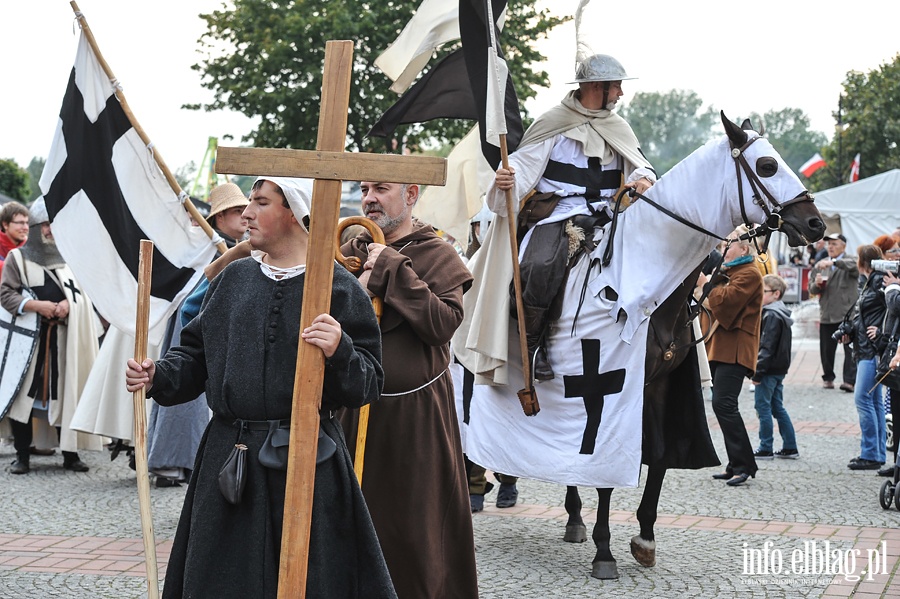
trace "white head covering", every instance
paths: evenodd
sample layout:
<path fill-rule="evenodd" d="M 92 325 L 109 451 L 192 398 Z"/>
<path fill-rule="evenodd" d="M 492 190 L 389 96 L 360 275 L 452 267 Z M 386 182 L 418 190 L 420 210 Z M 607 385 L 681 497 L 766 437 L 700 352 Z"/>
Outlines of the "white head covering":
<path fill-rule="evenodd" d="M 295 217 L 306 232 L 308 232 L 303 220 L 310 215 L 310 211 L 313 181 L 308 179 L 280 177 L 260 176 L 256 181 L 267 180 L 278 186 L 282 191 Z"/>

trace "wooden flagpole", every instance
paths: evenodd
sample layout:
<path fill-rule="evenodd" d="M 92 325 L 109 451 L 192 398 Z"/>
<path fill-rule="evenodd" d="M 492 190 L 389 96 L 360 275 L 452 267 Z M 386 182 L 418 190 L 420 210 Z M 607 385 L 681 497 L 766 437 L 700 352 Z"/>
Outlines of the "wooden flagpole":
<path fill-rule="evenodd" d="M 135 460 L 142 532 L 148 587 L 148 598 L 153 599 L 159 598 L 158 569 L 151 508 L 146 435 L 146 388 L 133 392 Z M 148 334 L 150 305 L 150 290 L 154 244 L 148 240 L 140 240 L 140 251 L 134 357 L 135 361 L 142 363 L 147 357 Z"/>
<path fill-rule="evenodd" d="M 115 94 L 126 116 L 140 138 L 151 153 L 171 188 L 180 199 L 182 197 L 183 191 L 159 152 L 153 145 L 131 110 L 121 89 L 117 89 Z M 97 59 L 110 81 L 116 81 L 116 77 L 101 53 L 91 30 L 84 16 L 81 12 L 76 2 L 72 0 L 70 4 L 79 22 L 83 32 Z M 182 202 L 184 207 L 209 237 L 213 240 L 215 233 L 209 224 L 192 203 L 186 193 Z M 223 240 L 215 244 L 220 253 L 224 253 L 227 248 Z"/>
<path fill-rule="evenodd" d="M 494 144 L 489 138 L 495 132 L 498 136 L 502 168 L 509 170 L 507 138 L 507 126 L 505 114 L 505 101 L 499 96 L 505 92 L 508 74 L 505 63 L 497 51 L 496 22 L 493 13 L 491 0 L 483 0 L 484 6 L 485 25 L 489 34 L 489 43 L 487 57 L 487 80 L 482 140 Z M 528 350 L 527 333 L 518 252 L 515 201 L 511 188 L 505 191 L 506 213 L 513 271 L 513 279 L 520 350 L 522 362 L 524 385 L 517 393 L 522 409 L 526 416 L 536 415 L 540 410 L 537 395 L 532 378 L 531 357 Z"/>
<path fill-rule="evenodd" d="M 524 386 L 517 394 L 526 417 L 536 415 L 540 410 L 536 391 L 533 383 L 531 369 L 531 357 L 528 350 L 524 308 L 516 231 L 516 217 L 512 189 L 507 189 L 506 194 L 506 204 L 509 236 L 513 270 L 513 277 L 516 305 L 519 342 L 522 359 Z M 499 135 L 502 165 L 504 169 L 509 169 L 507 141 L 505 133 Z"/>

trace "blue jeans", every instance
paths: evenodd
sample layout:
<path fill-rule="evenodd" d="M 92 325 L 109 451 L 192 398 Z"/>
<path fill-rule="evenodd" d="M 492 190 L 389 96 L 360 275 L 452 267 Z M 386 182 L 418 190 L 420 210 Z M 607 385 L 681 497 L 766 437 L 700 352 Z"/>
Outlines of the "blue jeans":
<path fill-rule="evenodd" d="M 881 396 L 881 385 L 876 386 L 874 390 L 870 392 L 876 381 L 876 366 L 877 360 L 873 358 L 868 360 L 860 360 L 857 365 L 857 373 L 854 398 L 858 414 L 861 433 L 860 458 L 882 463 L 886 462 L 886 429 L 884 405 Z"/>
<path fill-rule="evenodd" d="M 779 433 L 782 439 L 782 449 L 797 449 L 795 433 L 791 420 L 783 405 L 783 382 L 785 375 L 766 375 L 762 377 L 759 384 L 755 386 L 755 408 L 760 422 L 759 429 L 759 451 L 773 452 L 773 415 L 778 424 Z"/>

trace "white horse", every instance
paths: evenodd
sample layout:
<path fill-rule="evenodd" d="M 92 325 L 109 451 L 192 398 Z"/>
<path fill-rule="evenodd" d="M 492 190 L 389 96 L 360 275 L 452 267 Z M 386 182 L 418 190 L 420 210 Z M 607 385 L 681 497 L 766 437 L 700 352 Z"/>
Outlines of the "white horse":
<path fill-rule="evenodd" d="M 708 432 L 695 357 L 689 329 L 687 302 L 700 268 L 716 244 L 741 224 L 766 223 L 785 232 L 791 245 L 801 245 L 822 238 L 825 227 L 804 186 L 766 139 L 721 117 L 727 134 L 702 146 L 664 176 L 620 216 L 615 235 L 606 234 L 594 253 L 582 255 L 572 267 L 564 289 L 562 317 L 551 325 L 546 350 L 556 378 L 536 385 L 541 412 L 525 417 L 515 391 L 526 386 L 522 378 L 517 329 L 506 319 L 507 307 L 494 305 L 488 280 L 499 281 L 505 290 L 509 279 L 494 271 L 501 266 L 491 249 L 507 244 L 505 219 L 495 220 L 483 249 L 469 262 L 477 281 L 465 298 L 466 319 L 452 344 L 458 360 L 476 375 L 476 382 L 501 382 L 506 384 L 476 384 L 466 410 L 465 452 L 473 462 L 504 474 L 558 483 L 570 487 L 567 540 L 585 541 L 576 486 L 588 486 L 603 490 L 594 540 L 599 545 L 592 575 L 604 578 L 616 578 L 615 563 L 608 549 L 609 531 L 602 514 L 612 488 L 637 486 L 641 461 L 650 466 L 650 479 L 638 516 L 642 526 L 640 538 L 652 544 L 657 500 L 666 468 L 696 468 L 718 465 Z M 504 356 L 485 327 L 493 319 L 508 325 Z M 655 547 L 633 548 L 633 552 L 645 566 L 655 564 Z M 603 255 L 612 243 L 612 260 L 603 266 Z"/>

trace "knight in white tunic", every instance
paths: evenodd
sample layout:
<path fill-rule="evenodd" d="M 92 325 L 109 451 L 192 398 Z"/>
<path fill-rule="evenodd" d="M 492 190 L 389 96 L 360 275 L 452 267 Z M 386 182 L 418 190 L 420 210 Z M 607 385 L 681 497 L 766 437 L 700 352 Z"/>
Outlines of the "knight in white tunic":
<path fill-rule="evenodd" d="M 549 324 L 559 317 L 558 301 L 567 271 L 579 249 L 593 250 L 592 236 L 595 227 L 609 222 L 614 198 L 623 187 L 633 188 L 642 193 L 656 181 L 656 173 L 643 154 L 633 130 L 625 120 L 612 112 L 622 95 L 622 81 L 630 79 L 621 64 L 610 55 L 596 54 L 580 63 L 575 77 L 580 89 L 568 93 L 560 104 L 538 118 L 527 131 L 517 151 L 510 156 L 510 168 L 497 170 L 495 181 L 487 195 L 488 206 L 496 213 L 505 214 L 506 191 L 511 189 L 518 202 L 529 199 L 519 214 L 518 227 L 521 236 L 520 265 L 524 314 L 518 316 L 525 319 L 529 354 L 534 361 L 534 373 L 537 380 L 550 380 L 554 375 L 543 347 Z"/>
<path fill-rule="evenodd" d="M 60 255 L 53 240 L 47 211 L 42 198 L 31 206 L 29 239 L 23 247 L 12 250 L 7 257 L 0 282 L 0 305 L 11 314 L 37 312 L 41 318 L 39 339 L 20 390 L 9 411 L 17 457 L 9 472 L 23 474 L 30 471 L 29 452 L 33 437 L 33 421 L 55 428 L 63 455 L 65 468 L 77 472 L 88 471 L 88 466 L 79 459 L 78 449 L 100 449 L 100 438 L 73 431 L 69 426 L 81 391 L 98 351 L 98 337 L 102 329 L 91 302 L 81 290 L 74 276 Z M 36 299 L 22 295 L 26 287 Z"/>

